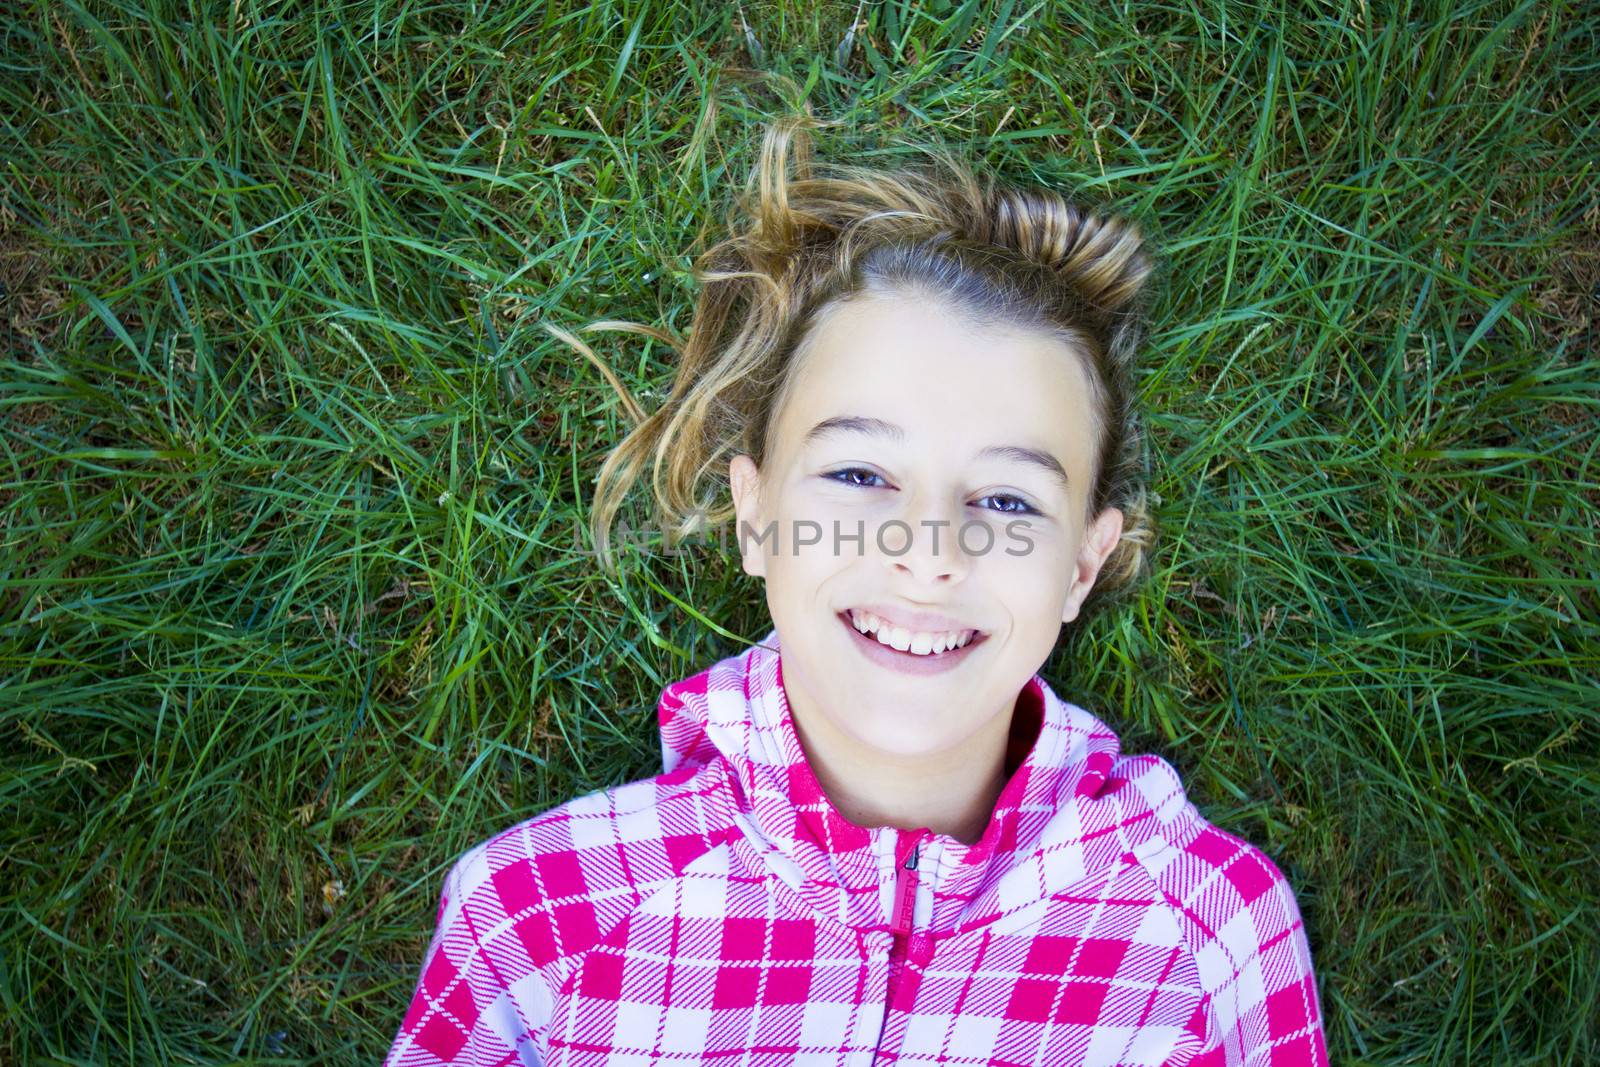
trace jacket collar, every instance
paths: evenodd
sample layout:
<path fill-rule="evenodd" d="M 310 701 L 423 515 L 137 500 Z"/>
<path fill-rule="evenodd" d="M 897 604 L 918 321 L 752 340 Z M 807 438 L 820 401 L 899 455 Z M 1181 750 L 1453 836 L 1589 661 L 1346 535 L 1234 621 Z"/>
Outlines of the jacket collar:
<path fill-rule="evenodd" d="M 783 687 L 780 645 L 775 628 L 761 642 L 664 691 L 659 711 L 665 768 L 670 773 L 708 765 L 727 775 L 729 838 L 736 848 L 769 867 L 815 912 L 859 931 L 884 927 L 897 864 L 919 837 L 918 881 L 930 888 L 932 905 L 920 904 L 915 926 L 937 936 L 979 924 L 1046 897 L 1052 888 L 1108 871 L 1127 849 L 1114 820 L 1104 829 L 1106 801 L 1124 783 L 1110 775 L 1119 753 L 1118 737 L 1091 714 L 1058 698 L 1037 673 L 1023 687 L 1013 719 L 1007 765 L 1013 768 L 980 839 L 969 845 L 949 835 L 856 825 L 845 818 L 825 795 L 800 745 Z"/>

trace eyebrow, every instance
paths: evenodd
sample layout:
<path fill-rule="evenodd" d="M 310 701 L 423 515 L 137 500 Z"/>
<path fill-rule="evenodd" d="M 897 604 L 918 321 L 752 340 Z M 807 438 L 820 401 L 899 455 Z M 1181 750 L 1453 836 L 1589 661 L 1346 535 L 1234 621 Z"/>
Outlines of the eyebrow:
<path fill-rule="evenodd" d="M 833 434 L 854 433 L 869 436 L 885 437 L 898 442 L 904 442 L 907 433 L 897 424 L 879 418 L 860 416 L 834 416 L 817 423 L 804 437 L 801 445 L 808 445 L 819 439 Z M 1032 465 L 1042 469 L 1059 482 L 1064 489 L 1070 488 L 1070 481 L 1062 464 L 1051 453 L 1038 449 L 1012 445 L 990 445 L 978 451 L 978 457 L 1005 459 Z"/>

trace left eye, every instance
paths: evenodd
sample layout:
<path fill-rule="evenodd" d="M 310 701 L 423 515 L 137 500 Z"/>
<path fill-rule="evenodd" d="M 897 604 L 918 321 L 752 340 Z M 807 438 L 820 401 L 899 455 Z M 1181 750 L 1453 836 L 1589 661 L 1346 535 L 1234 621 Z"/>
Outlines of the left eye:
<path fill-rule="evenodd" d="M 877 488 L 878 486 L 863 483 L 852 479 L 852 475 L 864 475 L 866 479 L 882 480 L 876 473 L 864 468 L 846 468 L 826 473 L 822 477 L 848 485 L 861 488 Z M 1009 514 L 1039 514 L 1024 498 L 1008 494 L 989 494 L 979 499 L 1011 502 L 1016 507 L 1002 507 L 989 509 Z"/>
<path fill-rule="evenodd" d="M 1025 514 L 1037 514 L 1036 510 L 1020 497 L 1002 494 L 991 494 L 980 499 L 992 500 L 1011 501 L 1019 506 L 1015 508 L 1005 508 L 997 509 L 1004 513 Z"/>

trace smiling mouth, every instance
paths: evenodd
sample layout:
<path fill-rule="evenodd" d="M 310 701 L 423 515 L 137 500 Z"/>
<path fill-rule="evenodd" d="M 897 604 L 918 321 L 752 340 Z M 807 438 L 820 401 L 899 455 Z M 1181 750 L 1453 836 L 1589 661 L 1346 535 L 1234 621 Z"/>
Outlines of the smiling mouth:
<path fill-rule="evenodd" d="M 910 631 L 902 627 L 897 627 L 869 613 L 847 609 L 839 614 L 840 618 L 863 636 L 888 649 L 910 656 L 921 658 L 935 658 L 970 647 L 985 640 L 988 635 L 976 629 L 966 629 L 933 633 Z"/>

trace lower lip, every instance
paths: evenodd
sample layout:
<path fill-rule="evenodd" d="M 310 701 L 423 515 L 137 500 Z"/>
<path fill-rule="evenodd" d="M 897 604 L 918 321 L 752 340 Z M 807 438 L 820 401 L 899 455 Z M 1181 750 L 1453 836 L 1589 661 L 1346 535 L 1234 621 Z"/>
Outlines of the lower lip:
<path fill-rule="evenodd" d="M 908 652 L 903 652 L 881 643 L 873 636 L 861 633 L 852 623 L 847 612 L 841 612 L 838 616 L 856 645 L 869 660 L 888 669 L 904 674 L 915 675 L 942 674 L 960 665 L 976 647 L 987 639 L 987 635 L 977 635 L 964 646 L 935 655 L 918 655 Z"/>

